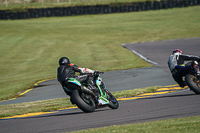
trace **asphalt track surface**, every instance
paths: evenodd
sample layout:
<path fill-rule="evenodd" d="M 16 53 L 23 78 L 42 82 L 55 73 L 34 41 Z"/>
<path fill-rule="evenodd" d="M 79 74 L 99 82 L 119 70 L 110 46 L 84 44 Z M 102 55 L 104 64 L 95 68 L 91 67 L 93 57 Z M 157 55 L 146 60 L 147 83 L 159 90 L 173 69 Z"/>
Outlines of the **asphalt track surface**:
<path fill-rule="evenodd" d="M 27 132 L 31 133 L 42 132 L 54 133 L 61 132 L 66 132 L 85 129 L 94 128 L 112 125 L 119 125 L 151 121 L 164 119 L 175 118 L 200 115 L 200 105 L 199 107 L 200 96 L 195 94 L 188 89 L 170 93 L 163 95 L 159 95 L 153 96 L 146 98 L 134 100 L 124 101 L 120 102 L 120 106 L 118 110 L 113 110 L 107 107 L 106 108 L 98 109 L 93 113 L 84 113 L 78 109 L 74 109 L 64 110 L 53 113 L 31 117 L 23 118 L 0 120 L 0 126 L 1 132 L 11 132 L 16 133 Z M 143 55 L 148 60 L 159 63 L 153 67 L 149 68 L 132 70 L 125 70 L 114 72 L 108 72 L 107 78 L 105 73 L 104 76 L 104 82 L 112 78 L 111 83 L 106 82 L 107 87 L 109 90 L 116 91 L 114 89 L 121 89 L 119 88 L 126 89 L 140 88 L 143 86 L 161 85 L 165 83 L 167 85 L 174 84 L 174 80 L 171 80 L 171 76 L 167 68 L 166 63 L 169 56 L 173 49 L 180 48 L 186 54 L 200 55 L 199 53 L 200 49 L 200 38 L 193 38 L 187 39 L 165 41 L 153 42 L 139 43 L 129 44 L 123 45 L 127 48 Z M 56 87 L 56 81 L 52 79 L 52 82 L 47 81 L 45 86 L 38 87 L 31 91 L 27 93 L 24 97 L 25 97 L 30 93 L 38 90 L 43 87 Z M 125 77 L 127 72 L 128 78 L 132 77 L 130 80 Z M 155 81 L 159 81 L 159 83 L 150 83 Z M 162 82 L 162 76 L 166 79 Z M 131 85 L 126 88 L 127 83 Z M 138 83 L 134 82 L 134 79 L 136 79 Z M 117 85 L 113 87 L 112 84 L 117 84 Z M 116 83 L 112 81 L 116 79 Z M 149 79 L 152 82 L 148 82 Z M 112 77 L 108 77 L 111 75 Z"/>
<path fill-rule="evenodd" d="M 106 85 L 107 89 L 111 91 L 111 92 L 123 90 L 127 90 L 151 86 L 164 86 L 174 84 L 176 83 L 170 78 L 168 77 L 172 76 L 168 73 L 162 70 L 155 67 L 151 67 L 147 68 L 138 69 L 124 70 L 116 71 L 104 72 L 106 73 L 102 75 L 103 80 Z M 0 105 L 10 104 L 35 101 L 51 99 L 56 98 L 62 98 L 67 97 L 63 90 L 61 86 L 56 79 L 52 79 L 54 80 L 49 80 L 38 84 L 38 87 L 35 87 L 35 88 L 24 95 L 20 97 L 13 100 L 11 100 L 0 102 Z M 145 83 L 140 83 L 143 82 Z"/>

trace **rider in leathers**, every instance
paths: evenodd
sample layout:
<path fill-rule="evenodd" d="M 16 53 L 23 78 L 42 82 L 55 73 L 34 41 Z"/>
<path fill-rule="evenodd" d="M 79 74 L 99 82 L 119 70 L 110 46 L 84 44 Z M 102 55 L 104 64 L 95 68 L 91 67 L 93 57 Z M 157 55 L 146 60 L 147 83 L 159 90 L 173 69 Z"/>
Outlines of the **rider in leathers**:
<path fill-rule="evenodd" d="M 83 74 L 86 73 L 94 73 L 94 71 L 90 69 L 86 68 L 81 68 L 76 65 L 75 65 L 69 62 L 71 61 L 66 57 L 61 57 L 59 61 L 59 65 L 60 65 L 57 70 L 57 79 L 60 83 L 62 86 L 64 90 L 67 95 L 71 95 L 71 93 L 70 92 L 66 90 L 66 88 L 70 87 L 71 84 L 68 84 L 68 80 L 69 78 L 73 78 L 77 79 L 81 83 L 86 82 L 87 84 L 87 88 L 91 89 L 89 90 L 96 89 L 94 86 L 93 77 L 91 74 Z M 75 75 L 75 72 L 79 72 L 81 74 L 83 75 Z M 83 85 L 82 87 L 84 87 Z"/>
<path fill-rule="evenodd" d="M 175 49 L 174 51 L 173 49 L 172 56 L 171 54 L 168 60 L 168 65 L 170 70 L 172 74 L 172 76 L 174 79 L 179 85 L 179 86 L 183 88 L 185 85 L 185 84 L 182 78 L 184 76 L 189 72 L 194 71 L 199 75 L 200 75 L 198 64 L 199 61 L 200 63 L 200 57 L 191 55 L 182 55 L 182 51 L 179 49 Z M 184 64 L 184 61 L 190 61 L 188 60 L 192 60 L 194 61 L 190 64 Z"/>

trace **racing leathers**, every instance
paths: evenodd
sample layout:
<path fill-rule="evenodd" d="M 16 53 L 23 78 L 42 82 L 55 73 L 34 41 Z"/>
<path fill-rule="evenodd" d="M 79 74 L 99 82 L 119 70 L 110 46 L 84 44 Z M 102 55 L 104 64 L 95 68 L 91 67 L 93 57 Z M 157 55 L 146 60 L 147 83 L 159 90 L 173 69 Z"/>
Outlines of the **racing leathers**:
<path fill-rule="evenodd" d="M 94 71 L 90 69 L 86 68 L 81 68 L 76 65 L 75 65 L 71 63 L 70 64 L 60 65 L 57 70 L 57 79 L 60 83 L 62 86 L 64 90 L 67 95 L 71 95 L 72 94 L 68 91 L 66 91 L 65 87 L 70 87 L 70 84 L 68 84 L 68 80 L 69 78 L 73 78 L 77 79 L 80 83 L 86 82 L 89 89 L 93 89 L 94 85 L 93 78 L 93 76 L 89 74 L 83 74 L 86 73 L 93 73 Z M 76 72 L 78 72 L 81 74 L 79 75 L 75 75 Z"/>
<path fill-rule="evenodd" d="M 184 76 L 188 73 L 192 71 L 196 71 L 197 74 L 199 74 L 199 70 L 198 63 L 199 61 L 200 63 L 200 57 L 191 55 L 184 55 L 177 53 L 175 53 L 171 55 L 170 56 L 168 60 L 168 65 L 170 70 L 172 74 L 172 76 L 177 83 L 178 83 L 180 87 L 184 87 L 185 85 L 185 84 L 182 78 Z M 185 61 L 189 61 L 192 60 L 194 61 L 190 64 L 184 64 Z M 198 62 L 196 62 L 197 60 Z"/>

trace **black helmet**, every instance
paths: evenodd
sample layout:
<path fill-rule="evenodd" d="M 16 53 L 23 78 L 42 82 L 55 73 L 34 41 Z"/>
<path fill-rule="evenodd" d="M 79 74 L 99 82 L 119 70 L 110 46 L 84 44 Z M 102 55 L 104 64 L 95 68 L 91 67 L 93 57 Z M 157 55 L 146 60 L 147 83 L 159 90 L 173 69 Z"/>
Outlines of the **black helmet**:
<path fill-rule="evenodd" d="M 59 64 L 60 65 L 64 65 L 67 64 L 65 65 L 70 64 L 70 60 L 66 57 L 62 57 L 61 59 L 60 57 Z"/>

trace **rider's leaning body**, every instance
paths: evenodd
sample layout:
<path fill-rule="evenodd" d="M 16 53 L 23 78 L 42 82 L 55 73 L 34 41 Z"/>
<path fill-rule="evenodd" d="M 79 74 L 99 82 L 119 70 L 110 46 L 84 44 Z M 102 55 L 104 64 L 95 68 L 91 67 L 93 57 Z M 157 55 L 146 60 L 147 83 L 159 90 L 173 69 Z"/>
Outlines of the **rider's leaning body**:
<path fill-rule="evenodd" d="M 76 65 L 75 65 L 72 63 L 70 61 L 67 57 L 62 57 L 61 59 L 60 57 L 59 63 L 59 67 L 57 69 L 57 80 L 59 81 L 63 88 L 65 92 L 69 95 L 71 94 L 65 90 L 64 87 L 66 87 L 68 82 L 69 78 L 73 78 L 77 79 L 80 83 L 86 82 L 89 89 L 93 89 L 94 84 L 93 81 L 93 77 L 89 74 L 86 75 L 85 73 L 94 73 L 94 71 L 90 69 L 86 68 L 81 68 Z M 78 72 L 83 75 L 76 75 L 75 76 L 76 72 Z"/>
<path fill-rule="evenodd" d="M 177 49 L 176 49 L 171 53 L 173 54 L 169 56 L 168 63 L 169 68 L 172 74 L 172 76 L 177 83 L 178 83 L 180 87 L 184 87 L 185 85 L 185 83 L 183 81 L 182 76 L 184 76 L 189 72 L 193 70 L 197 72 L 198 73 L 199 73 L 198 62 L 200 62 L 200 57 L 191 55 L 183 55 L 181 50 Z M 184 64 L 186 60 L 187 61 L 191 61 L 189 60 L 195 61 L 191 64 Z"/>

